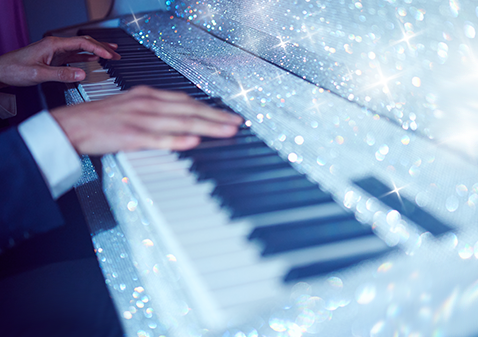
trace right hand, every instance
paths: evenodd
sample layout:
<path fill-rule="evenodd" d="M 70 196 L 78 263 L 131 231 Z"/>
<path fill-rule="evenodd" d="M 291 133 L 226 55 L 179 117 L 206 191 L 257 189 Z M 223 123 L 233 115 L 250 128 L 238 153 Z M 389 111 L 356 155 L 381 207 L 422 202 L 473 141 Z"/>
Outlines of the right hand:
<path fill-rule="evenodd" d="M 52 115 L 63 129 L 73 146 L 79 154 L 99 155 L 123 150 L 158 149 L 187 150 L 196 146 L 200 143 L 200 136 L 221 137 L 229 137 L 234 135 L 242 121 L 241 117 L 213 108 L 194 100 L 185 94 L 158 90 L 142 86 L 133 89 L 126 93 L 100 101 L 84 103 L 72 106 L 58 108 L 51 111 Z"/>

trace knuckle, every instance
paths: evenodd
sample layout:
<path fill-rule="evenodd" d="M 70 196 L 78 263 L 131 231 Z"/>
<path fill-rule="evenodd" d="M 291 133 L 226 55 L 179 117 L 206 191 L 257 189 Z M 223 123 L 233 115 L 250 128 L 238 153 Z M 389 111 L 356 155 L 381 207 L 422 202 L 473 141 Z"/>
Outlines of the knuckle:
<path fill-rule="evenodd" d="M 71 73 L 66 69 L 64 68 L 61 68 L 57 69 L 57 76 L 59 81 L 67 81 L 71 79 L 72 79 Z"/>
<path fill-rule="evenodd" d="M 40 74 L 39 76 L 40 71 L 39 71 L 38 67 L 32 67 L 30 70 L 30 72 L 29 77 L 33 80 L 31 81 L 37 82 L 39 80 Z"/>
<path fill-rule="evenodd" d="M 57 42 L 59 38 L 58 37 L 49 36 L 45 37 L 42 41 L 45 45 L 49 46 L 53 46 Z"/>
<path fill-rule="evenodd" d="M 140 86 L 136 86 L 130 90 L 130 93 L 134 95 L 138 94 L 142 94 L 146 93 L 149 88 L 147 86 L 141 85 Z"/>

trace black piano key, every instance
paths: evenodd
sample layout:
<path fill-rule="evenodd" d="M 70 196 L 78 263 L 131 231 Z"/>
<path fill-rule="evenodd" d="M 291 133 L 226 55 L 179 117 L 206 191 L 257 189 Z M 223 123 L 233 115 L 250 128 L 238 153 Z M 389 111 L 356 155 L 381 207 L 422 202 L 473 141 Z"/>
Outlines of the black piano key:
<path fill-rule="evenodd" d="M 129 80 L 140 79 L 143 75 L 145 78 L 152 77 L 158 78 L 166 75 L 173 75 L 178 74 L 174 70 L 168 69 L 157 70 L 151 71 L 137 71 L 132 73 L 128 71 L 122 71 L 114 69 L 113 70 L 116 74 L 115 82 L 119 85 L 123 85 L 125 83 Z"/>
<path fill-rule="evenodd" d="M 111 77 L 115 77 L 123 71 L 130 71 L 128 72 L 135 71 L 143 70 L 146 68 L 142 65 L 141 65 L 135 64 L 137 65 L 127 65 L 121 66 L 123 65 L 117 65 L 113 68 L 108 69 L 108 74 L 112 75 L 111 76 Z M 170 69 L 170 67 L 166 65 L 160 64 L 155 64 L 157 65 L 152 65 L 147 67 L 150 71 Z"/>
<path fill-rule="evenodd" d="M 252 182 L 256 182 L 279 178 L 284 177 L 300 176 L 302 175 L 290 166 L 286 167 L 283 167 L 277 168 L 273 167 L 269 168 L 264 168 L 264 171 L 254 172 L 250 172 L 246 174 L 232 176 L 230 177 L 224 177 L 213 179 L 217 187 L 232 184 L 238 184 Z"/>
<path fill-rule="evenodd" d="M 243 158 L 248 158 L 255 157 L 277 153 L 274 150 L 264 145 L 260 147 L 247 148 L 243 149 L 242 148 L 233 150 L 221 148 L 218 148 L 217 151 L 205 152 L 200 152 L 189 156 L 195 162 L 203 162 L 221 160 L 225 160 Z"/>
<path fill-rule="evenodd" d="M 295 267 L 290 270 L 284 278 L 284 282 L 295 282 L 302 279 L 328 274 L 335 271 L 349 267 L 350 267 L 368 259 L 377 258 L 393 250 L 389 248 L 381 251 L 354 255 L 315 263 L 304 266 Z"/>
<path fill-rule="evenodd" d="M 162 76 L 175 75 L 179 74 L 173 70 L 169 69 L 166 70 L 158 71 L 150 72 L 152 71 L 137 72 L 130 74 L 125 75 L 125 74 L 118 75 L 115 79 L 115 83 L 122 84 L 124 83 L 124 81 L 141 79 L 142 78 L 159 78 Z"/>
<path fill-rule="evenodd" d="M 198 181 L 202 181 L 211 179 L 218 183 L 229 181 L 232 181 L 237 178 L 244 178 L 248 175 L 268 171 L 275 169 L 286 168 L 291 166 L 286 162 L 280 161 L 274 161 L 269 163 L 265 163 L 262 165 L 252 166 L 237 168 L 232 167 L 229 169 L 221 170 L 217 170 L 201 171 L 196 173 Z"/>
<path fill-rule="evenodd" d="M 210 148 L 221 147 L 227 146 L 231 148 L 235 146 L 250 145 L 254 143 L 259 143 L 260 145 L 264 144 L 262 140 L 255 136 L 249 136 L 246 137 L 218 139 L 214 141 L 210 141 L 199 144 L 196 148 L 190 150 L 190 153 L 196 151 L 200 151 L 204 149 Z"/>
<path fill-rule="evenodd" d="M 271 154 L 263 155 L 258 157 L 246 158 L 221 159 L 217 160 L 203 161 L 197 161 L 193 163 L 190 169 L 191 171 L 200 173 L 212 173 L 216 171 L 227 170 L 230 172 L 232 170 L 240 170 L 247 169 L 253 167 L 260 167 L 266 165 L 270 165 L 284 163 L 284 160 L 275 153 Z"/>
<path fill-rule="evenodd" d="M 258 182 L 246 183 L 221 186 L 216 186 L 211 193 L 212 196 L 217 196 L 224 199 L 230 198 L 231 196 L 243 198 L 250 195 L 258 195 L 284 191 L 301 189 L 306 188 L 319 187 L 316 183 L 311 182 L 304 176 L 295 176 L 291 177 L 286 177 Z"/>
<path fill-rule="evenodd" d="M 325 223 L 317 220 L 312 220 L 305 224 L 295 224 L 295 226 L 289 226 L 284 228 L 279 226 L 268 226 L 255 229 L 251 235 L 261 242 L 263 247 L 261 255 L 266 256 L 325 244 L 374 234 L 370 226 L 363 225 L 353 218 L 347 219 L 330 221 Z"/>
<path fill-rule="evenodd" d="M 361 180 L 354 181 L 355 184 L 391 208 L 397 210 L 401 215 L 405 216 L 431 233 L 436 236 L 451 231 L 451 227 L 447 226 L 442 222 L 414 203 L 410 201 L 404 196 L 399 194 L 372 176 Z"/>
<path fill-rule="evenodd" d="M 240 150 L 257 148 L 266 146 L 261 140 L 256 137 L 252 137 L 246 142 L 242 143 L 238 143 L 234 138 L 232 142 L 230 138 L 222 139 L 215 141 L 213 146 L 209 146 L 213 142 L 200 143 L 197 147 L 190 150 L 182 151 L 178 152 L 180 158 L 191 158 L 197 155 L 205 155 L 212 154 L 218 151 L 233 151 Z"/>
<path fill-rule="evenodd" d="M 152 62 L 158 62 L 158 58 L 153 54 L 145 55 L 130 55 L 126 54 L 122 53 L 124 54 L 120 54 L 122 58 L 118 60 L 102 59 L 104 61 L 99 63 L 103 66 L 103 67 L 108 68 L 112 67 L 116 65 L 124 64 L 133 62 L 139 63 Z"/>
<path fill-rule="evenodd" d="M 254 133 L 249 129 L 239 129 L 238 131 L 232 138 L 246 137 L 250 136 L 254 136 Z M 201 137 L 201 142 L 215 141 L 219 138 L 211 137 Z M 276 152 L 275 150 L 274 152 Z"/>
<path fill-rule="evenodd" d="M 99 59 L 104 63 L 109 63 L 116 64 L 121 61 L 130 60 L 135 59 L 139 61 L 144 60 L 161 60 L 155 54 L 149 51 L 139 51 L 125 50 L 121 52 L 121 59 L 119 60 L 105 59 Z"/>
<path fill-rule="evenodd" d="M 293 191 L 288 191 L 271 193 L 267 195 L 249 196 L 246 198 L 234 198 L 231 200 L 225 200 L 223 205 L 229 209 L 233 219 L 264 213 L 320 204 L 326 202 L 332 201 L 332 196 L 329 194 L 322 191 L 317 187 Z"/>
<path fill-rule="evenodd" d="M 126 43 L 121 41 L 111 41 L 118 44 L 119 45 L 117 49 L 118 53 L 137 53 L 135 52 L 143 53 L 149 50 L 143 46 L 139 45 L 134 45 L 130 43 Z"/>
<path fill-rule="evenodd" d="M 173 84 L 166 83 L 162 84 L 152 84 L 150 85 L 151 87 L 163 90 L 175 91 L 179 91 L 192 95 L 194 94 L 203 96 L 206 95 L 203 91 L 198 88 L 193 84 L 182 84 L 184 83 L 177 84 Z"/>
<path fill-rule="evenodd" d="M 173 76 L 165 77 L 145 78 L 129 80 L 124 80 L 123 83 L 122 88 L 125 90 L 135 86 L 141 85 L 158 86 L 171 87 L 198 88 L 189 81 L 185 79 L 181 76 L 175 75 L 171 75 Z"/>
<path fill-rule="evenodd" d="M 139 63 L 133 60 L 118 60 L 122 62 L 114 63 L 106 63 L 105 66 L 106 69 L 115 68 L 119 69 L 130 68 L 136 68 L 140 67 L 144 69 L 144 68 L 161 66 L 166 67 L 168 66 L 163 64 L 162 64 L 155 60 L 146 61 Z"/>
<path fill-rule="evenodd" d="M 260 225 L 254 228 L 252 232 L 249 234 L 248 239 L 251 240 L 260 239 L 274 233 L 286 232 L 298 228 L 307 227 L 331 223 L 341 221 L 352 220 L 356 221 L 355 216 L 352 212 L 343 210 L 345 211 L 339 212 L 335 212 L 329 213 L 323 212 L 312 217 L 304 220 L 296 220 L 280 221 L 276 223 L 263 226 Z"/>

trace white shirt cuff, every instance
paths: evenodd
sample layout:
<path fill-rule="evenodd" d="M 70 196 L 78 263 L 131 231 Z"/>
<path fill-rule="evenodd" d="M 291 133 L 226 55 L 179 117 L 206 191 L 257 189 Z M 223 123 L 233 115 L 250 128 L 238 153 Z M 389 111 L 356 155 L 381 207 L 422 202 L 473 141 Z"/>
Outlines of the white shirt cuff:
<path fill-rule="evenodd" d="M 18 128 L 20 134 L 26 144 L 37 164 L 49 188 L 51 194 L 54 199 L 57 199 L 71 188 L 81 176 L 81 162 L 79 157 L 64 132 L 48 111 L 42 111 L 20 124 Z"/>

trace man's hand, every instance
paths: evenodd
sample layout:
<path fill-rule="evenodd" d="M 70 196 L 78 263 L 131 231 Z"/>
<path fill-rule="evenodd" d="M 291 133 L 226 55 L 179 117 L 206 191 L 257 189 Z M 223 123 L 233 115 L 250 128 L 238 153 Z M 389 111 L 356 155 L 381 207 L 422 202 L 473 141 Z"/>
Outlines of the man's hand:
<path fill-rule="evenodd" d="M 219 110 L 211 108 L 189 97 L 185 94 L 157 90 L 147 87 L 136 87 L 129 92 L 100 101 L 59 108 L 50 112 L 63 129 L 78 153 L 85 154 L 97 155 L 125 150 L 134 150 L 150 148 L 181 150 L 192 148 L 199 144 L 199 136 L 226 137 L 233 136 L 237 131 L 237 126 L 243 122 L 241 117 Z"/>
<path fill-rule="evenodd" d="M 94 61 L 100 57 L 107 59 L 120 59 L 120 55 L 113 51 L 117 48 L 117 44 L 101 43 L 88 36 L 86 36 L 68 38 L 48 37 L 21 49 L 0 56 L 0 83 L 15 86 L 29 86 L 49 81 L 70 82 L 82 81 L 86 75 L 84 71 L 78 68 L 68 67 L 63 67 L 66 63 Z M 94 54 L 80 54 L 83 52 L 88 52 Z"/>

